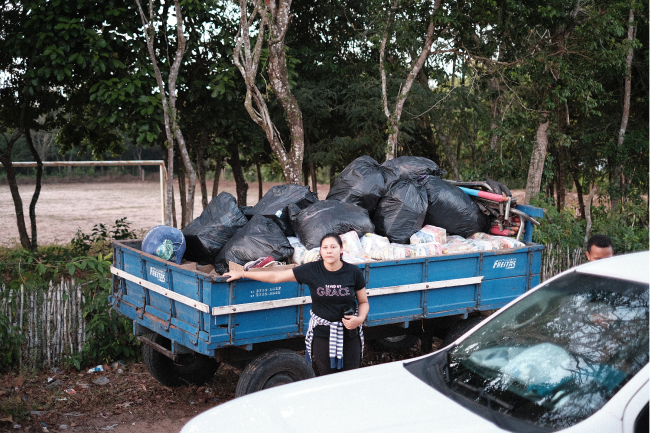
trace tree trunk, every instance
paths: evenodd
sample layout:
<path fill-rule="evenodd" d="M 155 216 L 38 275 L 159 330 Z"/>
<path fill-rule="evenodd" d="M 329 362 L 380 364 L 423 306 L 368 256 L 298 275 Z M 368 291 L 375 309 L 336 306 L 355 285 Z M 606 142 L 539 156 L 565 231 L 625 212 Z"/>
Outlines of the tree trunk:
<path fill-rule="evenodd" d="M 190 221 L 186 220 L 187 213 L 188 215 L 187 208 L 188 204 L 186 198 L 186 188 L 185 171 L 183 165 L 179 164 L 178 171 L 178 176 L 179 192 L 181 207 L 181 231 Z"/>
<path fill-rule="evenodd" d="M 586 218 L 585 211 L 585 206 L 583 196 L 582 186 L 580 182 L 578 168 L 576 164 L 572 163 L 570 165 L 570 169 L 576 189 L 577 193 L 580 214 L 580 218 L 584 220 Z"/>
<path fill-rule="evenodd" d="M 311 187 L 313 193 L 317 195 L 317 178 L 315 166 L 313 161 L 309 160 L 307 167 L 309 171 L 309 176 L 311 179 L 312 186 Z M 305 134 L 305 138 L 306 154 L 311 155 L 312 150 L 311 149 L 311 145 L 308 134 Z M 306 180 L 305 185 L 310 185 Z"/>
<path fill-rule="evenodd" d="M 194 193 L 196 182 L 196 174 L 191 164 L 184 139 L 178 123 L 178 115 L 176 107 L 176 83 L 186 46 L 187 41 L 183 29 L 183 18 L 179 0 L 174 0 L 177 40 L 177 47 L 169 71 L 166 89 L 158 64 L 152 35 L 157 31 L 154 22 L 154 5 L 150 1 L 148 10 L 149 14 L 147 18 L 141 5 L 140 0 L 136 0 L 143 27 L 149 55 L 161 96 L 165 134 L 167 139 L 168 153 L 168 179 L 173 180 L 173 168 L 174 142 L 178 144 L 182 160 L 190 179 L 190 184 L 188 190 L 188 196 L 189 202 L 185 209 L 184 219 L 190 222 L 193 218 L 193 211 Z M 173 182 L 169 181 L 167 189 L 167 211 L 173 204 Z M 167 215 L 165 222 L 168 226 L 171 220 Z M 166 215 L 172 214 L 174 212 L 166 212 Z M 163 25 L 166 31 L 166 21 Z"/>
<path fill-rule="evenodd" d="M 565 147 L 560 145 L 557 149 L 556 167 L 557 173 L 557 198 L 556 205 L 559 213 L 565 206 L 566 190 L 566 176 L 564 160 L 565 160 Z"/>
<path fill-rule="evenodd" d="M 386 47 L 393 14 L 399 3 L 395 0 L 388 15 L 385 29 L 380 48 L 380 73 L 382 81 L 382 95 L 384 110 L 387 120 L 389 135 L 387 143 L 386 160 L 390 160 L 394 158 L 397 153 L 397 147 L 399 131 L 399 124 L 404 104 L 414 81 L 429 55 L 431 55 L 431 45 L 433 41 L 435 25 L 433 19 L 434 16 L 440 8 L 442 0 L 434 0 L 433 10 L 432 10 L 425 40 L 418 58 L 414 61 L 410 68 L 410 71 L 397 97 L 393 111 L 389 110 L 388 105 L 387 84 L 385 67 L 384 62 Z"/>
<path fill-rule="evenodd" d="M 32 138 L 31 132 L 27 127 L 25 134 L 32 156 L 37 163 L 36 182 L 35 189 L 30 204 L 29 210 L 31 229 L 31 250 L 36 251 L 38 246 L 37 241 L 37 229 L 35 209 L 40 193 L 43 170 L 43 164 L 40 156 L 34 145 Z"/>
<path fill-rule="evenodd" d="M 442 143 L 447 159 L 451 169 L 454 180 L 461 181 L 458 162 L 456 158 L 456 150 L 453 146 L 449 137 L 443 133 L 442 124 L 436 124 L 439 139 Z"/>
<path fill-rule="evenodd" d="M 215 163 L 215 170 L 213 186 L 212 191 L 212 198 L 216 197 L 218 194 L 218 190 L 221 171 L 222 168 L 223 158 L 224 157 L 220 156 L 216 158 Z"/>
<path fill-rule="evenodd" d="M 302 163 L 304 155 L 304 134 L 302 113 L 296 100 L 290 89 L 285 50 L 285 38 L 290 22 L 291 0 L 279 0 L 279 5 L 274 1 L 256 2 L 253 12 L 248 16 L 248 0 L 240 0 L 240 19 L 234 52 L 234 62 L 244 79 L 247 87 L 245 106 L 252 120 L 262 127 L 273 150 L 281 165 L 287 182 L 300 185 L 302 180 Z M 257 87 L 257 72 L 264 42 L 268 40 L 268 69 L 269 79 L 273 92 L 283 108 L 289 125 L 291 145 L 290 152 L 287 151 L 277 129 L 272 121 L 265 97 Z M 256 31 L 260 35 L 264 35 L 268 25 L 269 37 L 259 37 L 252 51 L 249 30 L 258 13 L 260 18 Z"/>
<path fill-rule="evenodd" d="M 309 164 L 311 176 L 312 188 L 312 192 L 318 195 L 317 177 L 317 173 L 315 165 L 312 160 L 311 162 L 310 160 Z"/>
<path fill-rule="evenodd" d="M 529 167 L 524 204 L 529 204 L 531 198 L 540 192 L 541 183 L 545 159 L 547 151 L 548 141 L 547 131 L 550 124 L 550 119 L 548 115 L 544 115 L 544 122 L 539 124 L 536 135 L 536 140 L 534 144 Z"/>
<path fill-rule="evenodd" d="M 174 203 L 175 198 L 173 189 L 172 187 L 171 196 L 172 205 L 171 210 L 171 220 L 173 224 L 173 227 L 179 228 L 178 227 L 175 202 Z M 172 182 L 169 183 L 173 183 L 173 179 L 172 177 Z"/>
<path fill-rule="evenodd" d="M 336 169 L 334 164 L 331 164 L 329 168 L 329 180 L 330 190 L 333 186 L 336 178 Z"/>
<path fill-rule="evenodd" d="M 555 178 L 552 178 L 548 180 L 546 193 L 547 197 L 551 198 L 554 204 L 555 202 Z"/>
<path fill-rule="evenodd" d="M 247 195 L 248 185 L 245 180 L 239 156 L 239 147 L 236 143 L 232 142 L 229 146 L 230 157 L 229 162 L 231 166 L 236 184 L 237 200 L 238 205 L 243 206 L 247 206 Z"/>
<path fill-rule="evenodd" d="M 583 248 L 586 250 L 588 241 L 589 240 L 592 224 L 591 211 L 591 207 L 594 195 L 598 192 L 598 185 L 592 184 L 585 209 L 585 213 L 587 222 L 585 235 Z"/>
<path fill-rule="evenodd" d="M 165 202 L 165 225 L 172 225 L 173 227 L 177 227 L 175 202 L 174 197 L 173 181 L 174 177 L 173 166 L 174 168 L 174 155 L 173 146 L 169 146 L 167 150 L 167 159 L 166 157 L 167 171 L 166 193 Z"/>
<path fill-rule="evenodd" d="M 627 125 L 629 117 L 631 93 L 631 69 L 633 57 L 633 49 L 632 44 L 634 37 L 634 9 L 630 9 L 628 21 L 629 22 L 627 39 L 630 45 L 626 59 L 626 71 L 624 89 L 623 109 L 621 123 L 618 136 L 617 149 L 617 163 L 614 178 L 614 189 L 611 200 L 612 206 L 612 211 L 615 211 L 620 201 L 621 197 L 624 197 L 625 193 L 624 189 L 622 152 Z"/>
<path fill-rule="evenodd" d="M 261 165 L 258 160 L 257 162 L 256 160 L 256 167 L 258 183 L 258 201 L 262 200 L 263 194 L 263 181 L 261 169 Z"/>
<path fill-rule="evenodd" d="M 6 175 L 16 214 L 16 219 L 19 236 L 22 247 L 27 250 L 31 250 L 32 246 L 27 232 L 24 214 L 23 203 L 19 193 L 15 172 L 11 159 L 14 143 L 24 134 L 19 131 L 10 139 L 3 135 L 7 149 L 6 152 L 2 152 L 0 148 L 0 161 L 3 165 Z"/>
<path fill-rule="evenodd" d="M 201 190 L 202 198 L 202 205 L 204 211 L 206 209 L 209 201 L 208 198 L 207 188 L 205 176 L 204 163 L 204 152 L 208 145 L 209 141 L 207 134 L 203 134 L 200 141 L 199 145 L 196 150 L 197 156 L 197 173 L 199 180 Z"/>
<path fill-rule="evenodd" d="M 492 94 L 490 99 L 490 103 L 491 119 L 490 128 L 492 135 L 490 142 L 490 148 L 492 151 L 496 151 L 499 136 L 495 133 L 498 126 L 497 121 L 499 114 L 499 107 L 501 96 L 499 90 L 499 83 L 497 78 L 493 77 L 489 79 L 489 89 Z M 492 96 L 496 93 L 496 97 Z"/>

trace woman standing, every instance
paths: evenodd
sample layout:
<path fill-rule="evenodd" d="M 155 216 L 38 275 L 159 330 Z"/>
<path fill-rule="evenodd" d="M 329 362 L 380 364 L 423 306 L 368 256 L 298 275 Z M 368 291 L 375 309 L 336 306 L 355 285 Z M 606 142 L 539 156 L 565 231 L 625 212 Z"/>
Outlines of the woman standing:
<path fill-rule="evenodd" d="M 358 368 L 361 362 L 363 347 L 363 337 L 361 325 L 367 317 L 369 306 L 365 289 L 365 279 L 360 268 L 342 261 L 342 242 L 338 234 L 330 233 L 322 238 L 320 246 L 321 260 L 301 265 L 292 269 L 277 271 L 262 272 L 232 271 L 225 274 L 231 281 L 244 277 L 263 282 L 276 283 L 294 281 L 308 285 L 312 300 L 311 317 L 306 338 L 306 359 L 311 364 L 313 360 L 320 375 L 330 374 L 339 370 L 348 370 Z"/>

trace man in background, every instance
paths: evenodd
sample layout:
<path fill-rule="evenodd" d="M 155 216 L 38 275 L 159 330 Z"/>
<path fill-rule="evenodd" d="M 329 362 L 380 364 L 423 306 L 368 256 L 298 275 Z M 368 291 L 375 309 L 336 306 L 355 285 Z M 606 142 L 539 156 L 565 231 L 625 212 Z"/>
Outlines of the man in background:
<path fill-rule="evenodd" d="M 612 257 L 614 254 L 611 240 L 608 236 L 600 234 L 592 236 L 588 241 L 586 253 L 585 253 L 588 261 L 594 261 L 606 258 Z"/>

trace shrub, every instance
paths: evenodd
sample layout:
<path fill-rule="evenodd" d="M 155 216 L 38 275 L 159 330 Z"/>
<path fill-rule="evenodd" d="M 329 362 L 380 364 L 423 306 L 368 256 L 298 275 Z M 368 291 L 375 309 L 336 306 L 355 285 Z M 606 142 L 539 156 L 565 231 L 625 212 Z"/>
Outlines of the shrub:
<path fill-rule="evenodd" d="M 124 239 L 135 238 L 135 234 L 130 228 L 130 223 L 123 217 L 110 227 L 97 224 L 89 235 L 79 231 L 68 247 L 42 247 L 36 252 L 19 249 L 0 249 L 0 273 L 4 287 L 4 294 L 10 293 L 17 294 L 23 286 L 25 293 L 37 292 L 46 293 L 50 287 L 50 282 L 75 279 L 75 285 L 82 285 L 85 302 L 81 305 L 83 317 L 85 321 L 85 342 L 80 353 L 68 353 L 64 361 L 69 365 L 78 368 L 90 364 L 110 362 L 117 359 L 135 359 L 138 355 L 138 341 L 132 334 L 132 322 L 112 310 L 108 301 L 112 286 L 110 271 L 111 262 L 110 243 L 113 239 Z M 11 323 L 17 323 L 19 313 L 15 307 L 11 318 L 0 314 L 0 368 L 6 369 L 16 364 L 21 346 L 25 341 L 24 336 L 19 333 L 20 326 L 9 327 Z"/>

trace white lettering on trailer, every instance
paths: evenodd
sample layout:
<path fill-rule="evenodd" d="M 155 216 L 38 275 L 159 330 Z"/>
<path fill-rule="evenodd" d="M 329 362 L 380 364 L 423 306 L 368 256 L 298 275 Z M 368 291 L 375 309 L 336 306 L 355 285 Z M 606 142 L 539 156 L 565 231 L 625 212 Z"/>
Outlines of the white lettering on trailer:
<path fill-rule="evenodd" d="M 511 258 L 507 259 L 503 259 L 497 260 L 494 262 L 493 269 L 514 269 L 516 265 L 516 258 Z"/>
<path fill-rule="evenodd" d="M 150 269 L 150 275 L 157 279 L 159 281 L 164 283 L 165 281 L 165 272 L 166 271 L 152 267 Z"/>
<path fill-rule="evenodd" d="M 264 297 L 269 296 L 277 295 L 281 294 L 281 286 L 276 286 L 278 287 L 264 288 L 259 288 L 251 291 L 250 294 L 250 298 Z"/>

